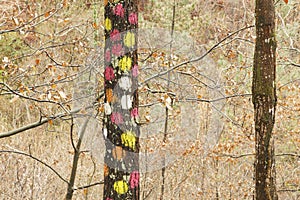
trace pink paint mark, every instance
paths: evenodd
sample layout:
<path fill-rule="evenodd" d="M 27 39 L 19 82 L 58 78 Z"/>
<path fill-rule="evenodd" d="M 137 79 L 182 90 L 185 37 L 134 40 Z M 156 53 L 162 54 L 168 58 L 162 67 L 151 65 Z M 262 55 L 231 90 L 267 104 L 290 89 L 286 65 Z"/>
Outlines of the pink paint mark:
<path fill-rule="evenodd" d="M 124 54 L 122 44 L 116 44 L 112 46 L 112 54 L 117 55 L 115 56 L 120 56 Z"/>
<path fill-rule="evenodd" d="M 130 188 L 132 189 L 138 186 L 139 184 L 140 175 L 138 171 L 133 171 L 130 175 L 130 181 L 129 179 L 130 184 Z"/>
<path fill-rule="evenodd" d="M 106 67 L 105 70 L 104 74 L 105 78 L 105 80 L 106 80 L 110 81 L 114 79 L 115 77 L 114 71 L 112 67 Z"/>
<path fill-rule="evenodd" d="M 108 48 L 105 53 L 105 60 L 108 62 L 112 61 L 111 60 L 110 50 Z"/>
<path fill-rule="evenodd" d="M 121 36 L 119 30 L 115 29 L 111 32 L 110 37 L 111 41 L 117 41 L 121 40 Z"/>
<path fill-rule="evenodd" d="M 122 4 L 119 4 L 115 6 L 114 10 L 114 14 L 123 18 L 124 16 L 124 9 Z"/>
<path fill-rule="evenodd" d="M 133 108 L 131 111 L 131 117 L 135 118 L 138 117 L 139 113 L 138 112 L 138 108 Z"/>
<path fill-rule="evenodd" d="M 134 65 L 132 69 L 132 73 L 133 77 L 137 77 L 139 73 L 138 69 L 138 65 Z"/>
<path fill-rule="evenodd" d="M 123 122 L 123 118 L 121 114 L 116 112 L 115 112 L 111 114 L 111 119 L 112 123 L 116 124 L 117 125 L 124 123 Z"/>
<path fill-rule="evenodd" d="M 138 17 L 136 13 L 132 13 L 128 16 L 128 20 L 130 24 L 137 24 L 138 20 Z"/>

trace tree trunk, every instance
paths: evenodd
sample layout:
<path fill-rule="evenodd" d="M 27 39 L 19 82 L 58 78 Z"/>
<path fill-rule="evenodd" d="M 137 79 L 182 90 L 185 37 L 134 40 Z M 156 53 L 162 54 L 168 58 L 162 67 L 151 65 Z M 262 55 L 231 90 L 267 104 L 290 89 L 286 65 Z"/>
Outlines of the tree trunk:
<path fill-rule="evenodd" d="M 256 6 L 255 10 L 256 16 L 256 39 L 254 59 L 252 92 L 253 98 L 255 121 L 255 138 L 256 146 L 255 175 L 255 190 L 256 200 L 273 200 L 278 199 L 276 191 L 275 178 L 274 144 L 272 140 L 272 132 L 275 122 L 276 100 L 275 75 L 276 75 L 276 49 L 275 26 L 275 15 L 274 0 L 256 0 Z"/>
<path fill-rule="evenodd" d="M 104 87 L 105 91 L 104 109 L 105 113 L 103 124 L 103 133 L 106 147 L 104 173 L 104 189 L 103 200 L 120 200 L 126 199 L 139 200 L 139 194 L 139 128 L 135 120 L 138 114 L 138 95 L 137 91 L 138 85 L 137 76 L 138 70 L 137 47 L 137 31 L 138 21 L 137 0 L 130 0 L 112 1 L 104 0 L 105 10 L 105 42 L 104 57 L 105 69 L 104 73 L 105 83 Z"/>

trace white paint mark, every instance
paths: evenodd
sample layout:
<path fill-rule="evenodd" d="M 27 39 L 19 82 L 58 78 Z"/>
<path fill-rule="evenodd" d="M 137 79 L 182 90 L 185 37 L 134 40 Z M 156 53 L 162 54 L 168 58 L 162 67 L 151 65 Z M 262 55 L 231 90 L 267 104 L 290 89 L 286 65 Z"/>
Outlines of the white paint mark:
<path fill-rule="evenodd" d="M 107 136 L 108 133 L 106 128 L 104 128 L 103 131 L 103 135 L 106 140 Z"/>
<path fill-rule="evenodd" d="M 106 115 L 110 115 L 112 112 L 112 111 L 111 107 L 109 103 L 104 103 L 104 110 Z"/>
<path fill-rule="evenodd" d="M 123 90 L 127 90 L 126 91 L 131 89 L 132 83 L 131 79 L 130 78 L 126 76 L 122 76 L 119 81 L 119 85 L 121 89 L 122 88 Z"/>
<path fill-rule="evenodd" d="M 132 106 L 132 100 L 130 95 L 123 95 L 121 98 L 121 105 L 122 109 L 126 109 L 127 110 L 131 108 Z"/>
<path fill-rule="evenodd" d="M 269 109 L 269 113 L 272 113 L 270 114 L 274 113 L 275 109 L 274 107 L 273 107 Z"/>

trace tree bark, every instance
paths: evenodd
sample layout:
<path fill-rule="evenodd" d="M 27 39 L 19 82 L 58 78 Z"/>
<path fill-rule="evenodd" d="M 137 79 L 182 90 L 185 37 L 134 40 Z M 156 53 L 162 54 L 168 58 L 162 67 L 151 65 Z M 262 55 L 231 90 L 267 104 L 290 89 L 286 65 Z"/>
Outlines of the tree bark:
<path fill-rule="evenodd" d="M 272 137 L 275 120 L 276 102 L 276 90 L 275 86 L 276 68 L 276 49 L 275 26 L 275 15 L 274 0 L 256 0 L 256 6 L 255 11 L 256 17 L 256 37 L 253 72 L 253 82 L 252 89 L 254 109 L 256 153 L 255 168 L 255 190 L 256 200 L 275 200 L 279 198 L 276 193 L 275 174 L 274 144 Z"/>
<path fill-rule="evenodd" d="M 138 114 L 138 94 L 137 90 L 138 86 L 137 76 L 138 72 L 137 45 L 138 12 L 137 8 L 138 0 L 127 0 L 113 1 L 104 0 L 105 10 L 105 40 L 104 59 L 105 69 L 104 73 L 105 83 L 104 87 L 105 91 L 104 110 L 105 114 L 103 124 L 103 133 L 106 147 L 104 173 L 104 185 L 103 200 L 120 200 L 126 199 L 139 200 L 139 128 L 136 122 L 136 118 Z"/>

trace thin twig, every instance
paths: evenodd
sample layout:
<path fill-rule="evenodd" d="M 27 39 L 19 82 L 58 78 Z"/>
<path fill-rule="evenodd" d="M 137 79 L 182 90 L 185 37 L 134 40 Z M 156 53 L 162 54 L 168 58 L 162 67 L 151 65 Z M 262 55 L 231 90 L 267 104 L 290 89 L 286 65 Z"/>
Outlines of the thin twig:
<path fill-rule="evenodd" d="M 39 120 L 31 124 L 27 125 L 24 126 L 17 129 L 12 130 L 7 132 L 0 133 L 0 139 L 3 138 L 12 136 L 25 131 L 35 128 L 44 124 L 50 121 L 50 120 L 54 120 L 60 118 L 72 115 L 73 114 L 77 113 L 82 110 L 82 108 L 79 108 L 69 111 L 69 113 L 60 113 L 56 115 L 48 117 L 43 119 L 39 119 Z M 93 107 L 91 106 L 88 107 L 84 109 L 87 109 Z"/>
<path fill-rule="evenodd" d="M 50 11 L 48 11 L 37 16 L 31 20 L 26 23 L 23 24 L 19 26 L 12 29 L 6 30 L 4 30 L 0 31 L 0 35 L 6 33 L 12 32 L 16 32 L 25 27 L 28 25 L 31 25 L 28 27 L 34 27 L 48 20 L 53 16 L 64 7 L 60 7 L 57 9 L 52 9 L 55 10 L 54 12 L 47 17 L 36 23 L 32 25 L 29 24 L 34 21 L 43 16 L 45 16 L 45 14 L 49 12 Z"/>
<path fill-rule="evenodd" d="M 249 97 L 253 95 L 251 94 L 236 94 L 234 95 L 226 96 L 214 99 L 209 99 L 193 98 L 188 98 L 180 100 L 178 101 L 192 101 L 205 102 L 210 103 L 219 101 L 228 99 L 232 98 L 241 97 Z"/>
<path fill-rule="evenodd" d="M 98 185 L 104 184 L 104 181 L 100 181 L 100 182 L 93 183 L 85 186 L 81 186 L 76 188 L 73 189 L 75 190 L 79 190 L 88 188 Z"/>
<path fill-rule="evenodd" d="M 167 70 L 154 75 L 148 78 L 139 84 L 139 85 L 143 85 L 149 81 L 155 78 L 165 75 L 174 70 L 184 65 L 185 65 L 202 60 L 205 57 L 215 49 L 222 43 L 228 39 L 229 38 L 238 33 L 247 29 L 255 27 L 253 26 L 255 25 L 251 25 L 242 28 L 230 34 L 218 42 L 214 45 L 207 51 L 201 56 L 197 58 L 186 61 L 179 64 Z"/>
<path fill-rule="evenodd" d="M 11 150 L 0 150 L 0 153 L 10 153 L 17 154 L 29 157 L 42 164 L 55 173 L 60 179 L 66 183 L 70 183 L 65 179 L 52 167 L 48 164 L 41 160 L 35 157 L 30 154 L 23 152 Z"/>
<path fill-rule="evenodd" d="M 277 157 L 284 156 L 289 156 L 296 157 L 300 158 L 300 154 L 290 153 L 282 153 L 274 155 Z"/>
<path fill-rule="evenodd" d="M 291 65 L 296 67 L 300 67 L 300 64 L 295 63 L 291 62 L 290 63 Z"/>
<path fill-rule="evenodd" d="M 241 158 L 251 156 L 255 156 L 255 153 L 247 153 L 245 154 L 236 155 L 232 154 L 215 154 L 216 156 L 221 157 L 239 158 Z M 275 157 L 288 156 L 296 157 L 300 158 L 300 154 L 290 153 L 282 153 L 278 154 L 275 154 Z"/>
<path fill-rule="evenodd" d="M 300 188 L 296 189 L 280 189 L 276 191 L 278 192 L 300 192 Z"/>

